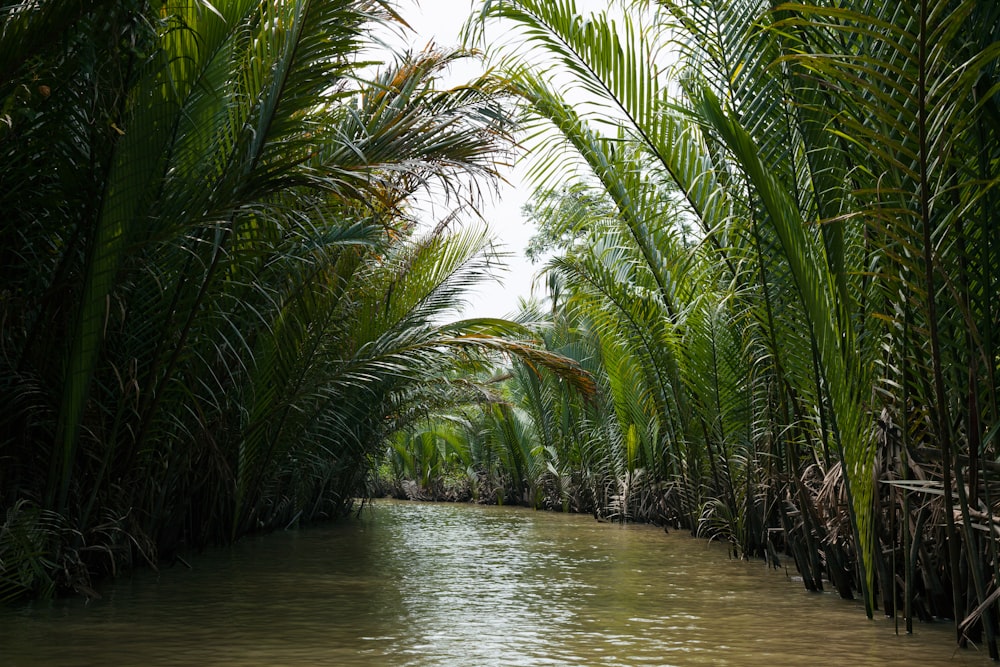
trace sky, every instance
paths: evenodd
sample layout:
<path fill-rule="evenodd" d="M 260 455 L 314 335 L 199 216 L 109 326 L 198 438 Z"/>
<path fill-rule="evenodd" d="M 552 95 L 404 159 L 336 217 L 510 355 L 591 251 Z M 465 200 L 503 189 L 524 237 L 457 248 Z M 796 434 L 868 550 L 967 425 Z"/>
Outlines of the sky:
<path fill-rule="evenodd" d="M 511 255 L 507 259 L 509 269 L 501 275 L 502 283 L 485 283 L 468 297 L 469 305 L 463 313 L 463 317 L 509 317 L 518 311 L 520 299 L 530 297 L 535 279 L 542 265 L 532 265 L 524 255 L 524 250 L 534 231 L 533 225 L 524 220 L 521 210 L 530 198 L 530 189 L 525 183 L 524 175 L 527 165 L 520 164 L 503 171 L 505 182 L 501 182 L 497 194 L 487 193 L 481 211 L 501 249 Z M 414 30 L 408 41 L 412 49 L 422 49 L 430 40 L 443 47 L 460 44 L 459 32 L 466 19 L 480 3 L 476 0 L 397 0 L 397 10 Z M 608 3 L 595 0 L 577 0 L 582 11 L 606 8 Z M 476 75 L 476 66 L 470 61 L 468 71 L 453 71 L 455 78 L 470 79 Z M 544 285 L 539 284 L 536 294 L 541 297 L 544 292 Z"/>
<path fill-rule="evenodd" d="M 502 171 L 505 181 L 498 184 L 499 192 L 493 193 L 484 187 L 483 194 L 485 198 L 480 211 L 498 242 L 498 248 L 511 255 L 506 259 L 510 269 L 500 275 L 502 283 L 485 283 L 468 296 L 469 305 L 463 313 L 462 317 L 509 317 L 518 311 L 519 299 L 530 297 L 534 277 L 540 267 L 530 263 L 524 255 L 524 249 L 534 232 L 532 225 L 524 221 L 521 210 L 530 197 L 530 190 L 524 183 L 523 166 L 516 166 Z M 459 31 L 475 5 L 469 0 L 398 0 L 396 4 L 400 14 L 415 31 L 407 37 L 411 48 L 419 50 L 431 41 L 442 47 L 457 46 L 460 42 Z M 451 72 L 456 81 L 472 79 L 483 68 L 470 60 L 467 68 L 456 69 Z M 427 213 L 429 226 L 434 224 L 446 211 L 445 207 Z"/>
<path fill-rule="evenodd" d="M 530 198 L 530 189 L 525 182 L 526 164 L 519 164 L 503 172 L 504 181 L 499 184 L 499 191 L 494 194 L 484 192 L 486 200 L 480 210 L 502 250 L 510 254 L 507 260 L 509 268 L 501 277 L 502 283 L 486 283 L 468 297 L 469 305 L 463 313 L 463 317 L 510 317 L 518 311 L 520 299 L 530 297 L 541 265 L 534 265 L 524 256 L 524 250 L 534 231 L 533 225 L 523 219 L 522 208 Z M 458 46 L 460 29 L 474 8 L 481 6 L 479 0 L 397 0 L 396 6 L 400 14 L 414 30 L 408 39 L 411 48 L 419 50 L 431 41 L 442 47 Z M 576 0 L 581 13 L 608 9 L 609 0 Z M 477 66 L 469 60 L 468 71 L 452 71 L 456 80 L 469 80 L 477 74 Z M 535 294 L 540 297 L 544 295 L 544 285 L 540 281 Z M 436 223 L 441 211 L 430 215 L 429 225 Z"/>

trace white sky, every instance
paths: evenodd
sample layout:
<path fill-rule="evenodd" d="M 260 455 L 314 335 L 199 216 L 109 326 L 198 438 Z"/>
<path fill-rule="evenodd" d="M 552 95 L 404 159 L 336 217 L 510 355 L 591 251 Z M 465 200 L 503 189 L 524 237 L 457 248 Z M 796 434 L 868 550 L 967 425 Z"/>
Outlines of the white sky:
<path fill-rule="evenodd" d="M 470 304 L 462 316 L 469 317 L 510 317 L 517 311 L 519 299 L 530 297 L 533 276 L 538 269 L 525 258 L 523 252 L 533 232 L 533 227 L 522 219 L 521 209 L 530 197 L 530 190 L 523 185 L 522 168 L 508 169 L 503 177 L 510 183 L 499 183 L 500 191 L 492 197 L 489 193 L 481 211 L 501 249 L 512 254 L 508 261 L 510 269 L 502 275 L 503 284 L 491 283 L 483 284 L 467 298 Z M 455 46 L 460 43 L 459 30 L 473 10 L 474 3 L 469 0 L 398 0 L 397 7 L 400 14 L 415 31 L 409 40 L 413 49 L 420 49 L 430 41 L 444 47 Z M 453 71 L 456 80 L 469 80 L 483 69 L 470 61 L 467 71 Z M 436 219 L 427 222 L 434 224 Z"/>
<path fill-rule="evenodd" d="M 540 265 L 532 265 L 524 256 L 523 252 L 534 231 L 533 226 L 522 218 L 521 209 L 530 197 L 530 190 L 524 183 L 525 166 L 518 166 L 503 174 L 508 183 L 501 183 L 499 194 L 483 204 L 482 213 L 502 248 L 513 255 L 508 260 L 510 269 L 502 276 L 503 284 L 484 284 L 468 298 L 470 305 L 464 313 L 464 317 L 508 317 L 517 312 L 519 299 L 529 297 Z M 476 0 L 398 0 L 397 7 L 400 14 L 415 31 L 409 41 L 413 49 L 420 49 L 430 41 L 445 47 L 459 45 L 459 30 L 471 12 L 481 4 Z M 577 5 L 582 13 L 606 9 L 610 3 L 597 0 L 578 0 Z M 456 79 L 468 80 L 475 76 L 476 68 L 471 62 L 468 71 L 454 72 Z M 539 285 L 538 295 L 543 296 L 545 286 Z"/>

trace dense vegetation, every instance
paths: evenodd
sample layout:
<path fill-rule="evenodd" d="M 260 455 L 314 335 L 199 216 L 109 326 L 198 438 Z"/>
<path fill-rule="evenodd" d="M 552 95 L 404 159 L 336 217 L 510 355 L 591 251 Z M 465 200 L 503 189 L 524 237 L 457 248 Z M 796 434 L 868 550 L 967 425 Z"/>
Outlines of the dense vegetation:
<path fill-rule="evenodd" d="M 439 91 L 434 76 L 461 53 L 431 51 L 380 61 L 367 30 L 394 17 L 381 1 L 299 0 L 148 4 L 47 2 L 4 4 L 0 51 L 0 210 L 3 253 L 0 457 L 0 597 L 87 587 L 90 575 L 174 551 L 347 511 L 376 466 L 381 483 L 413 497 L 462 497 L 591 511 L 607 517 L 661 521 L 728 542 L 740 557 L 793 558 L 810 590 L 831 586 L 891 615 L 954 618 L 959 640 L 984 638 L 995 658 L 1000 557 L 997 541 L 1000 319 L 1000 7 L 991 0 L 839 1 L 777 4 L 755 0 L 636 0 L 584 19 L 571 0 L 486 0 L 469 22 L 467 42 L 485 48 L 497 71 L 465 86 Z M 527 306 L 518 321 L 448 321 L 467 286 L 488 275 L 497 261 L 486 233 L 446 221 L 420 235 L 412 202 L 436 187 L 461 200 L 471 178 L 490 178 L 513 137 L 515 109 L 539 190 L 530 213 L 542 230 L 531 251 L 546 256 L 549 301 Z"/>
<path fill-rule="evenodd" d="M 437 75 L 466 53 L 434 50 L 396 56 L 374 47 L 373 27 L 398 20 L 383 3 L 358 0 L 88 3 L 53 2 L 4 4 L 0 40 L 0 215 L 2 219 L 0 410 L 0 598 L 90 588 L 91 577 L 142 561 L 170 560 L 178 549 L 231 540 L 247 533 L 345 513 L 362 493 L 372 452 L 418 411 L 472 390 L 453 381 L 455 365 L 495 351 L 532 356 L 534 364 L 561 363 L 531 347 L 525 330 L 507 322 L 452 320 L 465 287 L 491 275 L 499 260 L 482 227 L 458 228 L 448 215 L 438 226 L 416 225 L 414 203 L 434 191 L 459 207 L 490 181 L 509 147 L 509 120 L 501 104 L 503 87 L 488 79 L 439 90 Z"/>

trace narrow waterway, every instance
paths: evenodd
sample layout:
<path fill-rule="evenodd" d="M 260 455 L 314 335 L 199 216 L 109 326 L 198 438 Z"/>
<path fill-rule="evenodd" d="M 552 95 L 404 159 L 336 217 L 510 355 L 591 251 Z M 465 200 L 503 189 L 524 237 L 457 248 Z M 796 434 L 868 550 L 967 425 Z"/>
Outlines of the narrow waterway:
<path fill-rule="evenodd" d="M 104 589 L 100 601 L 65 600 L 0 611 L 0 662 L 4 665 L 332 665 L 428 666 L 543 665 L 893 665 L 988 665 L 983 652 L 952 650 L 949 624 L 917 625 L 915 636 L 895 636 L 892 620 L 867 621 L 859 605 L 830 595 L 808 594 L 783 571 L 767 570 L 763 564 L 729 560 L 722 547 L 647 526 L 624 526 L 596 523 L 592 518 L 510 508 L 380 501 L 359 520 L 266 536 L 195 557 L 193 570 L 177 567 L 157 573 L 141 572 Z"/>

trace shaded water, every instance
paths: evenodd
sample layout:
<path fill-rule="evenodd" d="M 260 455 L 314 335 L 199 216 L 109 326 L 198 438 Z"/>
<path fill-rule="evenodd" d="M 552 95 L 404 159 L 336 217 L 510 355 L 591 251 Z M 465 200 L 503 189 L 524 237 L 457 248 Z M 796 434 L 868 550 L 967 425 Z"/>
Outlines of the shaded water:
<path fill-rule="evenodd" d="M 20 610 L 0 609 L 0 665 L 376 665 L 445 666 L 514 665 L 788 665 L 991 665 L 982 653 L 952 650 L 950 624 L 916 625 L 914 636 L 894 636 L 892 620 L 866 621 L 862 607 L 831 595 L 808 594 L 781 571 L 769 571 L 760 563 L 732 562 L 720 546 L 650 527 L 601 524 L 591 518 L 509 508 L 379 501 L 361 520 L 268 536 L 196 557 L 193 571 L 178 567 L 159 573 L 141 572 L 104 590 L 104 598 L 90 603 L 74 600 L 34 605 Z"/>

